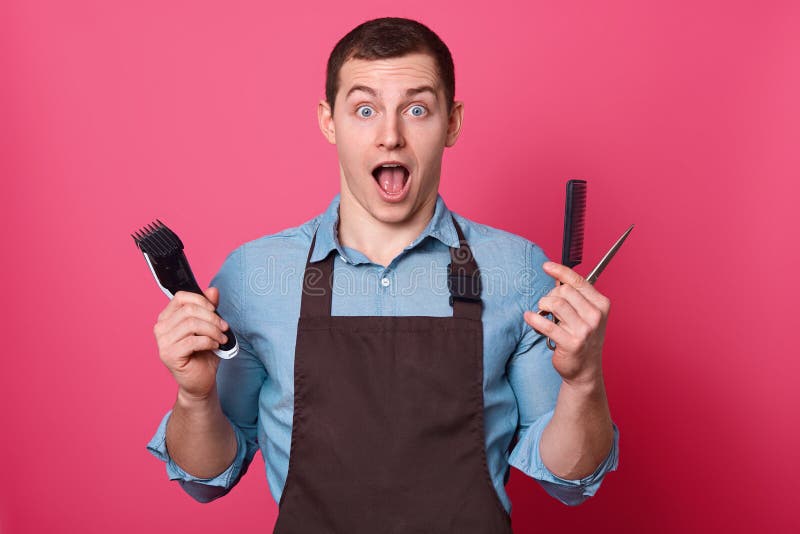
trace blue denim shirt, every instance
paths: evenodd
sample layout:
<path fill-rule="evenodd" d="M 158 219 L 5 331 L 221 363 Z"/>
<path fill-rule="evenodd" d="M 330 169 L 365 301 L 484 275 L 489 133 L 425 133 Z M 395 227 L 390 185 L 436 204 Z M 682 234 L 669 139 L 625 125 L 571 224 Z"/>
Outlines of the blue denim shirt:
<path fill-rule="evenodd" d="M 606 473 L 617 469 L 619 431 L 614 424 L 614 441 L 610 453 L 593 474 L 579 480 L 566 480 L 552 474 L 543 463 L 538 449 L 543 430 L 552 417 L 562 379 L 551 364 L 552 353 L 546 346 L 545 339 L 523 320 L 523 311 L 538 309 L 536 302 L 554 286 L 554 280 L 540 268 L 547 258 L 540 247 L 525 238 L 469 220 L 449 210 L 439 194 L 432 219 L 422 233 L 385 267 L 374 263 L 357 250 L 342 246 L 337 238 L 339 195 L 335 196 L 325 212 L 299 226 L 248 242 L 231 252 L 210 284 L 220 289 L 219 311 L 237 334 L 241 350 L 235 358 L 221 361 L 216 380 L 222 409 L 235 430 L 239 451 L 230 467 L 212 479 L 201 479 L 188 474 L 169 458 L 165 440 L 165 427 L 171 412 L 166 413 L 147 449 L 166 464 L 167 475 L 198 501 L 206 502 L 224 495 L 239 481 L 259 447 L 265 460 L 267 483 L 277 504 L 287 476 L 294 400 L 293 369 L 302 280 L 312 235 L 319 228 L 312 261 L 320 259 L 335 248 L 337 255 L 333 280 L 332 315 L 411 315 L 452 316 L 445 271 L 450 259 L 448 247 L 458 247 L 458 238 L 450 214 L 456 216 L 480 268 L 483 298 L 485 443 L 489 473 L 501 501 L 510 514 L 511 504 L 504 488 L 511 465 L 538 481 L 548 493 L 567 505 L 577 505 L 596 493 Z"/>

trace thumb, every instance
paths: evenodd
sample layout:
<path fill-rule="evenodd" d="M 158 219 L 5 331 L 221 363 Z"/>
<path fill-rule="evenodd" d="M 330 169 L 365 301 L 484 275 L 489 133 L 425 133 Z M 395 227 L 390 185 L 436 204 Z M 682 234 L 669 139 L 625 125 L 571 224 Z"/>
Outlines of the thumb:
<path fill-rule="evenodd" d="M 219 305 L 219 292 L 218 288 L 212 286 L 208 286 L 210 287 L 204 291 L 206 298 L 212 303 L 215 308 Z"/>

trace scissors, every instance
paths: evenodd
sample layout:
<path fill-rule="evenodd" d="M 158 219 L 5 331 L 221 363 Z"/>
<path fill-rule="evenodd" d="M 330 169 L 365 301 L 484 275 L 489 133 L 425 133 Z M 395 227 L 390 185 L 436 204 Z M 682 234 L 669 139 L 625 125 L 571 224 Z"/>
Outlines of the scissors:
<path fill-rule="evenodd" d="M 632 230 L 634 226 L 633 223 L 618 239 L 586 278 L 589 283 L 593 285 L 608 264 L 614 256 Z M 552 313 L 547 311 L 540 311 L 539 314 L 545 316 L 549 315 L 557 325 L 559 322 L 558 318 L 554 317 Z M 557 349 L 555 344 L 548 336 L 547 341 L 547 347 L 553 350 Z"/>

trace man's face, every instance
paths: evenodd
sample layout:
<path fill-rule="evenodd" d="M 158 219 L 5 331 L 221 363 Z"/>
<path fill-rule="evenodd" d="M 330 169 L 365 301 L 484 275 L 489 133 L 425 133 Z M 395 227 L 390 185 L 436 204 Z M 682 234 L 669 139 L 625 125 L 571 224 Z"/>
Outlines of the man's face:
<path fill-rule="evenodd" d="M 343 64 L 339 74 L 340 83 L 335 103 L 335 114 L 332 118 L 326 101 L 319 102 L 318 115 L 321 129 L 330 142 L 337 145 L 341 182 L 341 203 L 349 209 L 361 211 L 360 215 L 386 223 L 402 223 L 410 221 L 421 209 L 434 205 L 438 189 L 444 147 L 453 145 L 459 135 L 464 104 L 457 102 L 448 116 L 446 97 L 432 57 L 426 54 L 410 54 L 402 57 L 378 60 L 350 59 Z"/>

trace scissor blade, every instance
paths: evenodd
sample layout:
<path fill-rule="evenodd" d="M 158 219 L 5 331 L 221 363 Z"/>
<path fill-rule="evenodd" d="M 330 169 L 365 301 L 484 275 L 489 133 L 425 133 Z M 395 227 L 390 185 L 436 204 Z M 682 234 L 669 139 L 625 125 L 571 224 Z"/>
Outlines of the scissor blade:
<path fill-rule="evenodd" d="M 596 280 L 614 256 L 632 230 L 634 226 L 633 223 L 619 238 L 586 278 L 590 284 L 594 284 Z"/>

